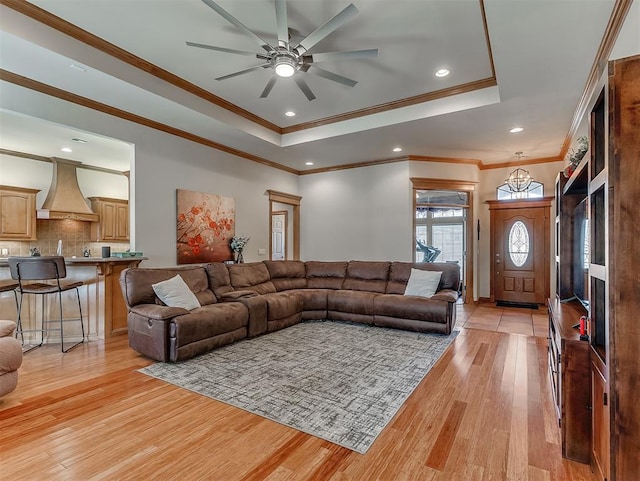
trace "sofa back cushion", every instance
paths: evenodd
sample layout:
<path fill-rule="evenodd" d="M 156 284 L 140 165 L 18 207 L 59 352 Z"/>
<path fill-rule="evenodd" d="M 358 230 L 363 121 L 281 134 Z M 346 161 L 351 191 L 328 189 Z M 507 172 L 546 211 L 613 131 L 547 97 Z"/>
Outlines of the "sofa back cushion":
<path fill-rule="evenodd" d="M 229 276 L 234 290 L 250 290 L 259 294 L 276 293 L 275 285 L 271 282 L 269 272 L 266 266 L 263 262 L 256 262 L 252 263 L 245 263 L 228 265 Z"/>
<path fill-rule="evenodd" d="M 125 302 L 129 307 L 141 304 L 152 304 L 161 303 L 153 289 L 152 284 L 167 280 L 179 274 L 190 289 L 196 296 L 201 305 L 213 304 L 217 302 L 215 295 L 209 288 L 208 278 L 204 268 L 200 266 L 191 266 L 187 267 L 163 268 L 134 268 L 126 269 L 121 273 L 120 282 Z"/>
<path fill-rule="evenodd" d="M 393 294 L 404 294 L 407 282 L 410 276 L 412 268 L 424 270 L 439 271 L 443 272 L 437 290 L 447 289 L 458 290 L 460 279 L 460 268 L 458 264 L 454 263 L 420 263 L 398 262 L 393 262 L 390 269 L 389 280 L 387 286 L 386 293 Z"/>
<path fill-rule="evenodd" d="M 391 262 L 357 261 L 350 261 L 347 270 L 347 276 L 343 285 L 343 289 L 384 293 L 386 290 L 388 276 Z"/>
<path fill-rule="evenodd" d="M 304 262 L 300 261 L 286 261 L 264 261 L 270 276 L 272 282 L 277 291 L 305 288 L 307 287 L 306 274 Z"/>
<path fill-rule="evenodd" d="M 305 263 L 307 283 L 307 287 L 313 289 L 341 289 L 343 285 L 348 263 L 346 262 L 335 262 L 309 261 Z"/>
<path fill-rule="evenodd" d="M 231 283 L 229 272 L 227 267 L 228 266 L 221 262 L 215 262 L 204 265 L 204 267 L 207 274 L 210 288 L 218 298 L 222 296 L 222 295 L 233 291 L 234 289 Z"/>

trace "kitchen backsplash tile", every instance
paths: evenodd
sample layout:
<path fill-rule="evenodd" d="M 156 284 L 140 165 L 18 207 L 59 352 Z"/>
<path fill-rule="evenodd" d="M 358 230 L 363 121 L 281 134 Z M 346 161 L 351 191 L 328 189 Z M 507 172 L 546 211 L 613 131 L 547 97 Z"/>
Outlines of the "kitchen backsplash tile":
<path fill-rule="evenodd" d="M 56 255 L 58 241 L 62 239 L 63 255 L 67 257 L 76 256 L 81 257 L 85 248 L 89 249 L 92 257 L 101 257 L 101 246 L 111 246 L 112 252 L 126 251 L 129 247 L 129 242 L 90 242 L 90 223 L 72 220 L 38 220 L 36 225 L 36 229 L 38 240 L 22 242 L 12 241 L 0 241 L 0 252 L 4 252 L 4 248 L 8 250 L 7 256 L 29 256 L 32 248 L 37 248 L 42 255 Z"/>

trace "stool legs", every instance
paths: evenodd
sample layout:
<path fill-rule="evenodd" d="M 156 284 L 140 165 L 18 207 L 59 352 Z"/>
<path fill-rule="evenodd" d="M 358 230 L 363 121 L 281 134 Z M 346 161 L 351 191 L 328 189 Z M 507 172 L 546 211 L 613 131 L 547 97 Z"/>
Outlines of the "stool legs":
<path fill-rule="evenodd" d="M 69 352 L 70 350 L 83 343 L 85 339 L 85 334 L 81 303 L 80 296 L 78 288 L 75 288 L 79 311 L 82 336 L 81 340 L 73 344 L 72 346 L 65 350 L 64 339 L 64 323 L 62 313 L 62 301 L 61 292 L 58 293 L 59 295 L 60 321 L 61 341 L 61 349 L 63 353 Z"/>
<path fill-rule="evenodd" d="M 65 348 L 64 327 L 65 321 L 63 318 L 62 295 L 62 291 L 57 292 L 59 316 L 61 344 L 61 352 L 66 353 L 84 342 L 86 336 L 79 290 L 75 288 L 78 306 L 82 337 L 81 340 L 74 343 L 69 347 Z M 45 303 L 45 296 L 42 296 L 41 313 L 40 340 L 39 344 L 31 345 L 23 351 L 25 353 L 42 346 L 44 342 L 45 332 L 45 324 L 51 322 L 46 320 Z M 16 300 L 18 313 L 17 320 L 16 339 L 19 335 L 24 348 L 25 343 L 24 336 L 24 331 L 22 323 L 22 316 L 23 294 L 21 293 L 19 301 L 16 293 Z M 37 332 L 38 329 L 33 329 L 26 332 Z"/>

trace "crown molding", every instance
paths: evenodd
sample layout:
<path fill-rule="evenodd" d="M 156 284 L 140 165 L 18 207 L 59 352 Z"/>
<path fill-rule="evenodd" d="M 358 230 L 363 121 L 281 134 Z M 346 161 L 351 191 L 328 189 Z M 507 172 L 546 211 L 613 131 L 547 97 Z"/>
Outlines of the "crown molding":
<path fill-rule="evenodd" d="M 179 137 L 224 152 L 264 165 L 298 175 L 299 171 L 272 161 L 219 143 L 177 128 L 132 113 L 49 85 L 40 82 L 0 68 L 0 80 L 4 81 L 85 107 L 94 110 Z"/>

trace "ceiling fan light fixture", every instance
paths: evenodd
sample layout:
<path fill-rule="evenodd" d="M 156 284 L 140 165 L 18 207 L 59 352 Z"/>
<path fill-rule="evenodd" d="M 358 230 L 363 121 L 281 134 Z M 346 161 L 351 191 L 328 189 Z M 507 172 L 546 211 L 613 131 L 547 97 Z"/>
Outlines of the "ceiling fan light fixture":
<path fill-rule="evenodd" d="M 275 73 L 280 77 L 286 78 L 293 76 L 296 71 L 297 64 L 294 58 L 286 55 L 276 57 L 274 64 Z"/>

